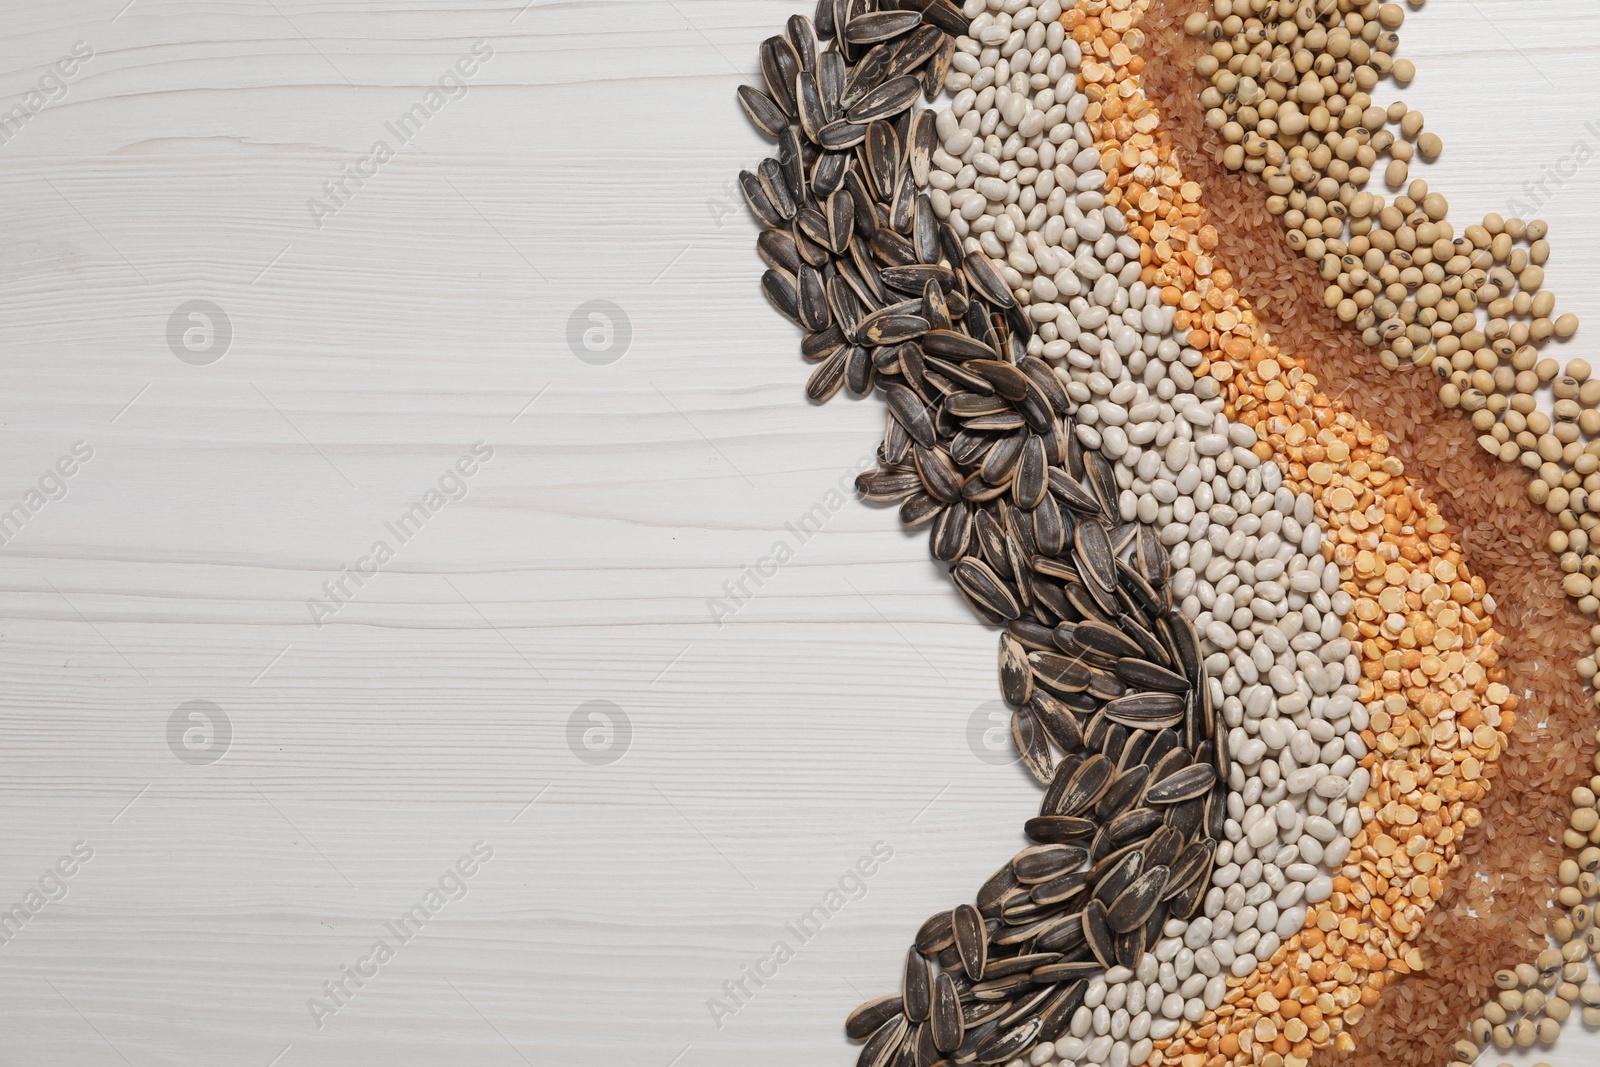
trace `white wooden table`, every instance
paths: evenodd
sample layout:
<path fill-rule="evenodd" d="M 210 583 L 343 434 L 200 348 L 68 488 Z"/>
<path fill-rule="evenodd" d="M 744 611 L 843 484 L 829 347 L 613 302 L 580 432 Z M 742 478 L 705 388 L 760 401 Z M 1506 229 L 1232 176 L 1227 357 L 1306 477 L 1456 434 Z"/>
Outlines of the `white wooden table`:
<path fill-rule="evenodd" d="M 839 491 L 871 453 L 883 416 L 875 401 L 807 405 L 794 333 L 759 296 L 751 223 L 729 179 L 763 152 L 732 96 L 796 0 L 674 0 L 624 3 L 412 2 L 126 0 L 6 0 L 0 59 L 5 240 L 0 245 L 0 583 L 0 912 L 35 899 L 38 913 L 0 928 L 0 1064 L 627 1064 L 692 1067 L 853 1063 L 839 1024 L 857 1001 L 893 988 L 908 937 L 925 915 L 963 898 L 1015 849 L 1036 788 L 985 748 L 986 703 L 997 698 L 992 641 L 894 515 Z M 1412 19 L 1405 44 L 1423 72 L 1408 94 L 1447 140 L 1438 182 L 1460 211 L 1497 209 L 1547 164 L 1600 151 L 1600 21 L 1578 0 L 1438 0 Z M 1565 167 L 1538 207 L 1554 226 L 1551 286 L 1597 324 L 1599 166 Z M 1600 1042 L 1574 1025 L 1550 1062 L 1592 1065 Z"/>

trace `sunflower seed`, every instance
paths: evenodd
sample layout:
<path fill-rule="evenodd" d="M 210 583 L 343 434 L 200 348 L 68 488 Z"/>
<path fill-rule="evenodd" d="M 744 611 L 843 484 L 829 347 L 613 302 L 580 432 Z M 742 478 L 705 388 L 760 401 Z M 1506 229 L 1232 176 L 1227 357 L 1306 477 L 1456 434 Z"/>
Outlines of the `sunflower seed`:
<path fill-rule="evenodd" d="M 1083 932 L 1089 948 L 1101 965 L 1108 968 L 1114 965 L 1116 960 L 1115 936 L 1108 926 L 1105 906 L 1098 900 L 1091 900 L 1083 912 Z"/>
<path fill-rule="evenodd" d="M 904 1037 L 908 1031 L 909 1024 L 903 1015 L 896 1015 L 883 1023 L 870 1035 L 858 1058 L 856 1067 L 890 1067 Z"/>
<path fill-rule="evenodd" d="M 938 438 L 933 429 L 933 415 L 922 398 L 896 381 L 883 386 L 883 395 L 892 414 L 914 441 L 926 448 L 931 448 Z"/>
<path fill-rule="evenodd" d="M 911 470 L 882 468 L 861 473 L 855 482 L 858 493 L 865 499 L 877 502 L 898 502 L 919 489 L 921 485 L 920 478 Z"/>
<path fill-rule="evenodd" d="M 1145 765 L 1136 765 L 1119 774 L 1096 805 L 1095 816 L 1098 822 L 1109 823 L 1118 816 L 1135 807 L 1149 779 L 1149 767 Z"/>
<path fill-rule="evenodd" d="M 965 554 L 969 543 L 972 526 L 972 514 L 970 508 L 961 502 L 948 506 L 935 522 L 930 537 L 931 555 L 942 562 L 954 562 Z"/>
<path fill-rule="evenodd" d="M 887 68 L 886 76 L 890 78 L 912 74 L 915 70 L 934 56 L 943 45 L 947 34 L 935 26 L 920 25 L 896 46 Z"/>
<path fill-rule="evenodd" d="M 915 315 L 890 313 L 892 308 L 875 314 L 863 322 L 861 336 L 867 343 L 878 346 L 891 345 L 918 338 L 925 334 L 928 328 L 927 320 Z"/>
<path fill-rule="evenodd" d="M 844 57 L 839 52 L 829 51 L 819 55 L 816 68 L 819 94 L 821 98 L 824 112 L 830 120 L 837 119 L 842 114 L 841 99 L 846 73 Z"/>
<path fill-rule="evenodd" d="M 1146 802 L 1157 805 L 1171 804 L 1193 799 L 1204 794 L 1217 779 L 1215 768 L 1208 763 L 1190 766 L 1176 772 L 1149 788 L 1146 793 Z"/>
<path fill-rule="evenodd" d="M 1030 891 L 1030 899 L 1038 904 L 1051 906 L 1065 903 L 1082 894 L 1089 888 L 1088 872 L 1068 872 L 1033 885 Z"/>
<path fill-rule="evenodd" d="M 910 234 L 912 231 L 918 194 L 914 180 L 909 169 L 903 169 L 898 175 L 894 197 L 890 209 L 888 222 L 891 229 L 902 234 Z M 912 246 L 914 255 L 916 246 Z"/>
<path fill-rule="evenodd" d="M 1030 356 L 1018 361 L 1018 367 L 1042 393 L 1056 416 L 1066 416 L 1070 409 L 1070 403 L 1064 387 L 1053 369 L 1041 360 L 1035 357 Z"/>
<path fill-rule="evenodd" d="M 1117 578 L 1115 554 L 1105 529 L 1099 522 L 1088 520 L 1078 523 L 1073 532 L 1075 552 L 1085 576 L 1109 593 L 1116 588 Z M 1134 651 L 1126 654 L 1137 654 L 1137 645 Z"/>
<path fill-rule="evenodd" d="M 784 271 L 776 269 L 770 269 L 762 275 L 762 289 L 774 307 L 782 314 L 797 325 L 801 325 L 798 290 L 795 278 Z"/>
<path fill-rule="evenodd" d="M 1118 660 L 1116 668 L 1118 677 L 1136 688 L 1158 690 L 1169 693 L 1186 693 L 1191 687 L 1190 682 L 1184 677 L 1146 660 L 1132 657 L 1123 657 Z"/>
<path fill-rule="evenodd" d="M 889 63 L 894 53 L 894 46 L 888 42 L 872 47 L 849 69 L 841 96 L 841 104 L 847 109 L 868 92 L 882 82 Z"/>
<path fill-rule="evenodd" d="M 931 1067 L 943 1058 L 934 1046 L 931 1027 L 923 1023 L 914 1027 L 912 1033 L 913 1058 L 908 1063 L 908 1067 Z"/>
<path fill-rule="evenodd" d="M 797 275 L 801 264 L 793 237 L 787 230 L 780 228 L 764 229 L 758 239 L 758 253 L 763 261 L 768 267 L 781 270 L 791 275 Z"/>
<path fill-rule="evenodd" d="M 830 195 L 840 186 L 850 162 L 850 156 L 848 152 L 834 150 L 822 152 L 818 157 L 811 171 L 811 186 L 816 197 L 825 198 Z"/>
<path fill-rule="evenodd" d="M 950 324 L 949 306 L 942 288 L 936 280 L 930 279 L 923 288 L 923 317 L 928 319 L 933 330 L 948 329 Z"/>
<path fill-rule="evenodd" d="M 1171 899 L 1196 880 L 1209 873 L 1215 852 L 1216 842 L 1208 838 L 1188 845 L 1173 864 L 1164 894 L 1164 899 Z"/>
<path fill-rule="evenodd" d="M 1131 969 L 1136 969 L 1144 953 L 1147 942 L 1147 931 L 1143 925 L 1131 931 L 1115 936 L 1114 960 L 1116 964 Z"/>
<path fill-rule="evenodd" d="M 957 46 L 956 37 L 947 37 L 939 49 L 923 68 L 922 79 L 925 99 L 930 103 L 936 100 L 947 84 Z"/>
<path fill-rule="evenodd" d="M 820 93 L 814 72 L 804 69 L 795 78 L 795 97 L 801 129 L 812 142 L 820 144 L 820 131 L 829 124 L 829 119 L 823 108 Z"/>
<path fill-rule="evenodd" d="M 741 192 L 749 208 L 759 221 L 769 227 L 782 226 L 786 221 L 771 201 L 757 175 L 747 171 L 741 171 L 739 178 Z"/>
<path fill-rule="evenodd" d="M 1088 986 L 1088 979 L 1080 979 L 1073 982 L 1055 995 L 1041 1013 L 1041 1026 L 1040 1039 L 1048 1041 L 1054 1041 L 1065 1033 L 1075 1012 L 1082 1005 Z"/>
<path fill-rule="evenodd" d="M 1041 785 L 1049 785 L 1052 775 L 1052 762 L 1044 731 L 1026 707 L 1018 707 L 1014 713 L 1011 724 L 1011 736 L 1026 768 Z"/>
<path fill-rule="evenodd" d="M 883 996 L 863 1003 L 853 1010 L 847 1018 L 845 1026 L 847 1036 L 853 1040 L 861 1041 L 875 1035 L 883 1025 L 900 1015 L 902 1011 L 902 999 L 898 996 Z"/>
<path fill-rule="evenodd" d="M 1031 1046 L 1035 1041 L 1042 1027 L 1041 1019 L 1032 1018 L 1008 1030 L 995 1032 L 976 1046 L 976 1060 L 984 1064 L 1003 1063 L 1013 1058 Z"/>
<path fill-rule="evenodd" d="M 754 125 L 764 133 L 775 138 L 781 135 L 788 127 L 788 117 L 783 110 L 769 95 L 751 86 L 741 85 L 737 91 L 741 106 Z"/>
<path fill-rule="evenodd" d="M 1107 908 L 1107 923 L 1114 932 L 1122 934 L 1144 925 L 1155 911 L 1167 886 L 1170 873 L 1169 867 L 1155 866 L 1140 874 L 1132 883 L 1122 890 Z"/>
<path fill-rule="evenodd" d="M 827 300 L 833 316 L 833 321 L 839 325 L 843 334 L 855 337 L 858 333 L 863 314 L 858 298 L 846 278 L 841 275 L 837 275 L 827 281 L 826 290 Z"/>
<path fill-rule="evenodd" d="M 1202 679 L 1200 648 L 1198 634 L 1190 621 L 1181 612 L 1171 611 L 1166 617 L 1172 636 L 1178 663 L 1186 677 L 1197 682 Z"/>
<path fill-rule="evenodd" d="M 954 279 L 949 269 L 939 265 L 913 264 L 887 267 L 882 271 L 882 278 L 886 285 L 905 293 L 922 294 L 930 284 L 943 289 Z"/>
<path fill-rule="evenodd" d="M 934 113 L 929 108 L 918 112 L 913 122 L 912 133 L 907 158 L 907 162 L 918 187 L 925 187 L 928 183 L 931 161 L 931 153 L 938 143 Z"/>
<path fill-rule="evenodd" d="M 986 455 L 980 467 L 979 474 L 982 480 L 992 485 L 1009 486 L 1014 476 L 1016 468 L 1021 458 L 1024 442 L 1023 436 L 1019 434 L 1009 434 L 996 440 Z"/>
<path fill-rule="evenodd" d="M 965 1030 L 961 1008 L 953 980 L 949 974 L 943 972 L 937 976 L 933 989 L 929 1021 L 934 1043 L 938 1051 L 947 1053 L 955 1051 L 961 1045 Z"/>
<path fill-rule="evenodd" d="M 788 20 L 786 26 L 786 35 L 798 55 L 802 69 L 808 71 L 817 70 L 818 57 L 816 37 L 810 19 L 801 14 L 794 14 Z"/>
<path fill-rule="evenodd" d="M 1110 787 L 1115 765 L 1105 756 L 1099 753 L 1089 755 L 1077 769 L 1061 796 L 1056 809 L 1058 814 L 1064 816 L 1077 816 L 1093 807 Z"/>
<path fill-rule="evenodd" d="M 1075 961 L 1065 961 L 1044 965 L 1034 970 L 1030 975 L 1034 982 L 1042 984 L 1054 984 L 1089 977 L 1101 971 L 1103 966 L 1095 959 Z"/>
<path fill-rule="evenodd" d="M 959 589 L 980 613 L 996 621 L 1007 621 L 1020 617 L 1021 609 L 1015 596 L 1001 579 L 984 563 L 969 556 L 963 559 L 952 568 L 952 575 Z"/>
<path fill-rule="evenodd" d="M 887 121 L 874 121 L 869 125 L 865 145 L 866 172 L 878 199 L 885 202 L 889 201 L 894 193 L 901 151 L 899 140 L 893 124 Z"/>
<path fill-rule="evenodd" d="M 993 306 L 1003 309 L 1015 306 L 1015 299 L 993 262 L 980 251 L 974 251 L 964 257 L 963 264 L 967 278 L 975 291 Z"/>
<path fill-rule="evenodd" d="M 947 0 L 898 0 L 903 9 L 921 11 L 925 21 L 940 28 L 950 35 L 964 35 L 970 30 L 970 21 L 957 5 L 951 3 Z"/>
<path fill-rule="evenodd" d="M 904 969 L 902 997 L 906 1017 L 913 1022 L 920 1023 L 927 1020 L 931 1001 L 932 982 L 927 961 L 915 947 L 908 950 Z"/>
<path fill-rule="evenodd" d="M 1020 707 L 1027 703 L 1032 695 L 1032 677 L 1026 658 L 1026 652 L 1021 644 L 1008 634 L 1002 634 L 999 645 L 999 667 L 1002 695 L 1012 707 Z"/>
<path fill-rule="evenodd" d="M 1105 704 L 1105 713 L 1112 722 L 1119 723 L 1132 729 L 1149 730 L 1160 730 L 1174 726 L 1181 722 L 1186 702 L 1184 698 L 1170 693 L 1146 692 L 1117 697 Z"/>
<path fill-rule="evenodd" d="M 1106 829 L 1111 841 L 1119 847 L 1129 843 L 1142 841 L 1159 828 L 1163 828 L 1164 816 L 1157 808 L 1138 807 L 1121 812 L 1107 824 Z"/>
<path fill-rule="evenodd" d="M 841 349 L 817 366 L 809 378 L 805 388 L 807 396 L 816 403 L 824 403 L 835 395 L 844 383 L 848 366 L 849 349 Z"/>
<path fill-rule="evenodd" d="M 941 449 L 935 448 L 929 449 L 918 444 L 913 447 L 913 458 L 915 467 L 922 479 L 924 487 L 934 498 L 948 504 L 960 501 L 961 476 L 950 457 Z"/>
<path fill-rule="evenodd" d="M 882 463 L 891 466 L 899 466 L 905 463 L 909 455 L 911 441 L 904 428 L 891 413 L 886 411 L 884 420 L 885 426 L 884 435 L 879 447 L 879 458 Z"/>
<path fill-rule="evenodd" d="M 833 193 L 826 201 L 824 216 L 826 224 L 827 246 L 837 255 L 842 255 L 848 248 L 855 231 L 855 206 L 854 197 L 848 189 L 842 188 Z"/>
<path fill-rule="evenodd" d="M 810 331 L 826 330 L 832 323 L 832 313 L 827 301 L 821 272 L 808 266 L 803 266 L 798 276 L 798 307 L 802 327 Z"/>
<path fill-rule="evenodd" d="M 1046 462 L 1042 440 L 1037 436 L 1029 435 L 1024 443 L 1011 488 L 1012 496 L 1018 507 L 1030 510 L 1037 507 L 1042 501 L 1047 492 Z"/>
<path fill-rule="evenodd" d="M 944 508 L 944 504 L 919 488 L 917 492 L 903 501 L 899 513 L 901 523 L 909 528 L 914 528 L 937 518 Z"/>
<path fill-rule="evenodd" d="M 954 330 L 938 330 L 929 332 L 923 342 L 926 351 L 931 355 L 948 357 L 958 361 L 993 359 L 995 354 L 992 348 L 972 337 Z M 985 379 L 977 378 L 980 388 L 973 391 L 992 394 L 993 388 Z"/>
<path fill-rule="evenodd" d="M 815 333 L 808 333 L 802 341 L 802 354 L 808 360 L 814 361 L 826 358 L 847 344 L 846 339 L 836 323 L 827 330 Z"/>
<path fill-rule="evenodd" d="M 891 78 L 872 88 L 846 110 L 845 116 L 850 122 L 863 124 L 877 120 L 893 118 L 912 106 L 921 92 L 921 83 L 911 75 Z"/>
<path fill-rule="evenodd" d="M 1055 815 L 1033 817 L 1025 823 L 1024 832 L 1027 837 L 1042 844 L 1057 843 L 1068 843 L 1083 840 L 1093 836 L 1097 828 L 1092 820 L 1078 817 Z"/>
<path fill-rule="evenodd" d="M 860 15 L 851 19 L 845 28 L 844 39 L 852 44 L 863 44 L 893 39 L 916 27 L 922 20 L 921 14 L 916 12 L 876 12 Z"/>
<path fill-rule="evenodd" d="M 1138 644 L 1129 638 L 1119 629 L 1107 623 L 1089 620 L 1075 626 L 1073 641 L 1079 647 L 1101 653 L 1114 658 L 1137 657 L 1142 650 Z"/>
<path fill-rule="evenodd" d="M 816 137 L 816 142 L 826 149 L 833 151 L 839 151 L 854 147 L 862 143 L 866 134 L 866 127 L 843 119 L 838 119 L 828 123 L 819 130 Z"/>
<path fill-rule="evenodd" d="M 792 44 L 785 37 L 775 36 L 764 41 L 760 51 L 760 64 L 768 95 L 791 121 L 799 116 L 794 91 L 796 78 L 800 71 L 800 59 Z"/>
<path fill-rule="evenodd" d="M 988 962 L 984 977 L 986 981 L 994 979 L 1029 973 L 1037 968 L 1060 960 L 1062 954 L 1053 952 L 1025 953 L 1013 956 L 998 958 L 991 957 Z"/>
<path fill-rule="evenodd" d="M 965 368 L 985 379 L 994 389 L 997 394 L 1010 401 L 1020 400 L 1027 392 L 1027 378 L 1013 365 L 994 360 L 991 353 L 989 358 L 975 359 L 964 364 Z"/>
<path fill-rule="evenodd" d="M 1052 466 L 1048 474 L 1049 487 L 1052 494 L 1066 506 L 1081 515 L 1093 515 L 1099 512 L 1099 504 L 1093 493 L 1075 480 L 1065 471 L 1058 467 Z"/>
<path fill-rule="evenodd" d="M 1065 755 L 1082 751 L 1084 744 L 1083 733 L 1075 717 L 1055 698 L 1049 694 L 1035 691 L 1029 702 L 1030 708 L 1051 739 Z"/>
<path fill-rule="evenodd" d="M 1087 859 L 1087 851 L 1081 847 L 1057 844 L 1032 846 L 1018 853 L 1011 861 L 1011 867 L 1019 882 L 1027 884 L 1040 883 L 1075 869 Z"/>
<path fill-rule="evenodd" d="M 1170 576 L 1170 560 L 1167 552 L 1155 534 L 1149 527 L 1141 526 L 1136 539 L 1136 557 L 1140 572 L 1147 581 L 1156 586 L 1165 586 Z"/>
<path fill-rule="evenodd" d="M 942 911 L 930 916 L 919 929 L 914 939 L 916 949 L 925 954 L 932 954 L 953 945 L 953 927 L 950 911 Z"/>
<path fill-rule="evenodd" d="M 834 17 L 835 8 L 832 0 L 819 0 L 816 6 L 813 19 L 817 35 L 820 39 L 830 39 L 836 36 Z"/>

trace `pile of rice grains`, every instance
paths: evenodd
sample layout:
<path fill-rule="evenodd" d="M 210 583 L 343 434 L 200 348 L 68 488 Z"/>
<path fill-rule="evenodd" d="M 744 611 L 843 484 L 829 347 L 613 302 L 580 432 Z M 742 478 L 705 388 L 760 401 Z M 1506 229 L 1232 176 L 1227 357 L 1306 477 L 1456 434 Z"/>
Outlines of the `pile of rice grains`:
<path fill-rule="evenodd" d="M 1417 71 L 1396 54 L 1402 7 L 1366 0 L 824 0 L 760 47 L 762 84 L 740 88 L 740 103 L 777 152 L 740 181 L 762 229 L 763 291 L 803 331 L 811 399 L 881 392 L 888 407 L 879 465 L 858 483 L 867 499 L 897 503 L 978 614 L 1002 632 L 999 670 L 1023 764 L 1044 787 L 1040 815 L 1021 828 L 1031 842 L 965 901 L 921 924 L 898 992 L 861 1005 L 846 1022 L 864 1067 L 978 1063 L 1301 1067 L 1314 1061 L 1393 1065 L 1471 1062 L 1485 1049 L 1551 1043 L 1569 1017 L 1600 1027 L 1600 925 L 1596 648 L 1600 643 L 1599 503 L 1600 377 L 1542 354 L 1578 328 L 1545 288 L 1546 224 L 1491 214 L 1457 234 L 1444 197 L 1410 172 L 1445 146 L 1404 103 L 1374 104 L 1385 77 L 1405 86 Z"/>

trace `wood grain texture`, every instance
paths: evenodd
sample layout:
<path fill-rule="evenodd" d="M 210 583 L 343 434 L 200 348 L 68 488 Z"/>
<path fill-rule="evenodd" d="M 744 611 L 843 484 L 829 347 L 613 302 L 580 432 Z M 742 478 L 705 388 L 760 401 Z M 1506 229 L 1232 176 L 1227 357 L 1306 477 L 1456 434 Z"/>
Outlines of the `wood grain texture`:
<path fill-rule="evenodd" d="M 596 3 L 203 2 L 14 0 L 0 47 L 0 98 L 8 109 L 81 39 L 94 53 L 53 101 L 0 144 L 8 239 L 0 247 L 1 513 L 82 442 L 94 455 L 0 547 L 0 910 L 11 907 L 79 840 L 94 850 L 56 899 L 0 946 L 0 1059 L 21 1064 L 635 1063 L 648 1067 L 852 1062 L 839 1030 L 849 1007 L 892 986 L 907 938 L 925 915 L 961 899 L 1013 851 L 1038 793 L 1018 768 L 984 762 L 984 704 L 996 698 L 992 642 L 893 514 L 838 493 L 871 450 L 883 416 L 875 401 L 808 406 L 793 332 L 760 298 L 752 226 L 728 179 L 763 153 L 731 92 L 795 3 L 744 0 Z M 1408 93 L 1448 144 L 1437 181 L 1461 212 L 1492 209 L 1583 140 L 1597 150 L 1599 21 L 1577 0 L 1461 2 L 1414 13 L 1405 42 L 1424 73 Z M 1595 318 L 1597 167 L 1578 167 L 1540 206 L 1555 228 L 1551 287 Z M 226 354 L 205 366 L 176 359 L 167 334 L 175 308 L 213 301 L 232 325 Z M 619 360 L 595 366 L 568 347 L 569 319 L 593 299 L 622 307 L 632 336 Z M 405 945 L 385 931 L 480 840 L 494 854 Z M 219 707 L 232 733 L 219 761 L 184 762 L 169 720 L 191 700 Z M 627 715 L 626 756 L 609 764 L 584 762 L 582 706 L 599 699 Z M 388 530 L 479 442 L 494 454 L 404 542 Z M 318 1028 L 307 1003 L 388 935 L 396 953 Z M 493 50 L 403 145 L 389 130 L 480 40 Z M 879 842 L 894 852 L 804 944 L 790 930 Z M 318 627 L 309 604 L 381 539 L 394 554 Z M 784 939 L 796 953 L 730 1018 L 707 1006 Z M 308 205 L 382 141 L 391 154 L 319 228 Z M 1591 1064 L 1600 1045 L 1574 1024 L 1550 1063 Z M 708 604 L 742 581 L 748 595 L 718 625 Z M 759 573 L 780 541 L 793 559 Z"/>

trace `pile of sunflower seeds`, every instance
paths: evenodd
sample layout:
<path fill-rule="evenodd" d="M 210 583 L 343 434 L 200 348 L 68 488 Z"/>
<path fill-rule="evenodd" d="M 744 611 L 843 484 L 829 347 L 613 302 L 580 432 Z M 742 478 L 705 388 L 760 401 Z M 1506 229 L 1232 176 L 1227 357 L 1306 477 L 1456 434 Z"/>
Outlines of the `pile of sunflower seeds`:
<path fill-rule="evenodd" d="M 866 1042 L 860 1064 L 1004 1063 L 1064 1034 L 1091 990 L 1091 975 L 1126 982 L 1170 920 L 1187 920 L 1201 909 L 1229 813 L 1227 740 L 1203 666 L 1200 639 L 1187 616 L 1173 608 L 1168 553 L 1149 525 L 1122 520 L 1115 469 L 1074 432 L 1071 402 L 1053 368 L 1035 356 L 1040 344 L 1000 269 L 978 248 L 969 250 L 924 191 L 940 136 L 931 112 L 913 112 L 917 97 L 941 89 L 969 19 L 944 0 L 902 0 L 902 10 L 874 10 L 862 0 L 821 0 L 815 23 L 798 16 L 760 48 L 765 90 L 742 86 L 738 98 L 757 127 L 778 141 L 778 154 L 740 177 L 747 202 L 765 227 L 757 246 L 769 268 L 761 283 L 772 304 L 806 332 L 801 351 L 818 363 L 806 391 L 821 402 L 846 385 L 857 394 L 880 391 L 890 410 L 878 470 L 862 475 L 858 486 L 868 499 L 899 502 L 903 522 L 930 527 L 930 547 L 979 616 L 1006 627 L 1000 648 L 1001 690 L 1016 710 L 1012 732 L 1028 770 L 1047 788 L 1040 813 L 1024 830 L 1037 844 L 1014 856 L 968 903 L 927 920 L 909 954 L 902 993 L 860 1006 L 847 1023 L 849 1036 Z"/>

